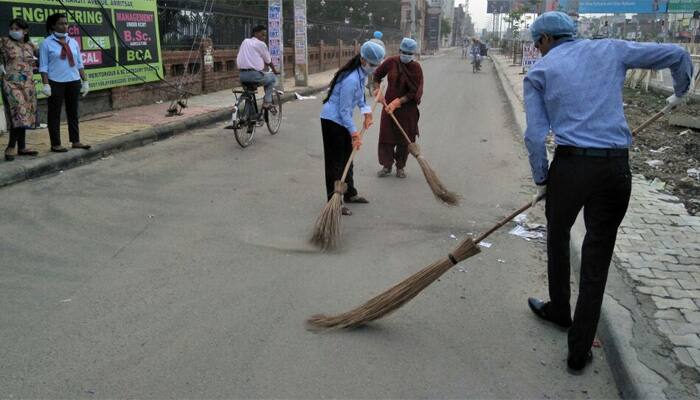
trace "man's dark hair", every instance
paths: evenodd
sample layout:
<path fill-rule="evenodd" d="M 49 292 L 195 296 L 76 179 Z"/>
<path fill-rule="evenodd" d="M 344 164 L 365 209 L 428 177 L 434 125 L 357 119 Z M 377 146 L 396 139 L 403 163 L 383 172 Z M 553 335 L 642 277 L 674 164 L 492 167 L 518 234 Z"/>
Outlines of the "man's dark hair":
<path fill-rule="evenodd" d="M 49 34 L 53 32 L 53 26 L 57 23 L 59 19 L 68 17 L 65 14 L 61 13 L 54 13 L 48 17 L 46 21 L 46 25 L 47 33 L 50 33 Z"/>
<path fill-rule="evenodd" d="M 255 36 L 258 33 L 262 31 L 266 31 L 267 29 L 267 27 L 263 25 L 256 25 L 252 30 L 251 36 Z"/>
<path fill-rule="evenodd" d="M 23 19 L 19 18 L 15 18 L 10 21 L 9 26 L 10 28 L 14 25 L 23 30 L 28 30 L 29 28 L 29 24 Z M 29 34 L 28 34 L 24 36 L 24 42 L 28 42 L 29 40 Z"/>

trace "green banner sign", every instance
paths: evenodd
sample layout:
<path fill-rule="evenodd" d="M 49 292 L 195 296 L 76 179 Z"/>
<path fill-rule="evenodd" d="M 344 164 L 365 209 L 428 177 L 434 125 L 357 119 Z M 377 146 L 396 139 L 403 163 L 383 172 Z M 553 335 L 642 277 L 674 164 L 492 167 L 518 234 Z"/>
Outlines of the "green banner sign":
<path fill-rule="evenodd" d="M 669 0 L 668 9 L 668 13 L 692 13 L 695 11 L 700 11 L 700 0 Z"/>
<path fill-rule="evenodd" d="M 59 12 L 67 15 L 69 24 L 68 33 L 73 39 L 77 40 L 81 48 L 81 55 L 90 84 L 91 90 L 96 90 L 156 81 L 162 76 L 162 62 L 160 48 L 156 0 L 0 0 L 0 35 L 5 36 L 9 30 L 9 21 L 15 18 L 22 18 L 29 23 L 31 40 L 39 46 L 46 36 L 46 20 L 51 14 Z M 34 79 L 38 84 L 41 80 L 37 70 Z"/>

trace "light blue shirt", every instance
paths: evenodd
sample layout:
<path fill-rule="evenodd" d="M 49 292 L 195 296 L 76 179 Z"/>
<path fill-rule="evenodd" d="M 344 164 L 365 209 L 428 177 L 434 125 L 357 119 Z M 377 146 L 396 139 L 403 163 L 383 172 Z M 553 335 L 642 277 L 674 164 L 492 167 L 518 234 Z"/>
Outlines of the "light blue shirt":
<path fill-rule="evenodd" d="M 556 144 L 586 148 L 628 148 L 631 143 L 631 133 L 624 115 L 622 90 L 627 70 L 636 68 L 651 69 L 671 68 L 675 93 L 678 97 L 688 91 L 692 77 L 692 65 L 690 55 L 680 46 L 668 44 L 642 43 L 605 39 L 601 40 L 571 40 L 560 42 L 532 67 L 524 80 L 524 95 L 527 126 L 524 136 L 534 181 L 539 184 L 546 181 L 548 168 L 545 140 L 550 128 L 554 135 Z"/>
<path fill-rule="evenodd" d="M 326 119 L 333 121 L 345 127 L 350 135 L 351 134 L 358 131 L 353 120 L 353 115 L 354 107 L 359 107 L 362 114 L 371 113 L 371 108 L 366 104 L 364 92 L 365 82 L 367 75 L 361 67 L 347 73 L 337 82 L 327 103 L 324 104 L 320 117 Z"/>
<path fill-rule="evenodd" d="M 79 70 L 84 68 L 79 47 L 78 42 L 67 35 L 65 39 L 72 52 L 75 64 L 72 68 L 69 64 L 68 57 L 61 59 L 61 55 L 62 47 L 57 38 L 52 34 L 43 40 L 40 46 L 39 67 L 39 72 L 48 74 L 48 78 L 53 81 L 60 82 L 70 82 L 80 80 Z"/>

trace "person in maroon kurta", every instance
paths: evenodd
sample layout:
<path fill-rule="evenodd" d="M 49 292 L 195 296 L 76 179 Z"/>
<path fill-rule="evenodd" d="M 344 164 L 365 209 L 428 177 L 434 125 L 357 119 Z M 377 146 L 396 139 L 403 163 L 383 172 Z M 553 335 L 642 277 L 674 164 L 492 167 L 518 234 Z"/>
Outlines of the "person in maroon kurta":
<path fill-rule="evenodd" d="M 420 103 L 423 92 L 423 74 L 420 64 L 414 59 L 417 48 L 417 44 L 414 39 L 404 38 L 400 45 L 400 55 L 387 58 L 377 69 L 374 74 L 375 90 L 374 94 L 378 101 L 385 100 L 388 106 L 383 110 L 381 117 L 378 151 L 379 162 L 383 167 L 377 174 L 380 178 L 391 174 L 393 164 L 395 163 L 397 169 L 396 176 L 400 178 L 406 178 L 404 170 L 408 155 L 408 144 L 405 138 L 388 113 L 392 111 L 413 143 L 419 134 L 418 126 L 419 116 L 418 106 Z M 385 95 L 381 95 L 380 85 L 383 77 L 387 77 L 388 84 Z"/>

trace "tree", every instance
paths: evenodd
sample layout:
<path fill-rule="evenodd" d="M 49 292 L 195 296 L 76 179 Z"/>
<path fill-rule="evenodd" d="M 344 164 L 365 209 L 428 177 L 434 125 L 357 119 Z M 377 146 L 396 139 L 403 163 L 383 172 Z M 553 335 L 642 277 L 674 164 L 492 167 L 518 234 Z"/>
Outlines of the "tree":
<path fill-rule="evenodd" d="M 444 18 L 442 18 L 441 25 L 441 35 L 443 38 L 449 36 L 452 32 L 451 22 Z"/>

